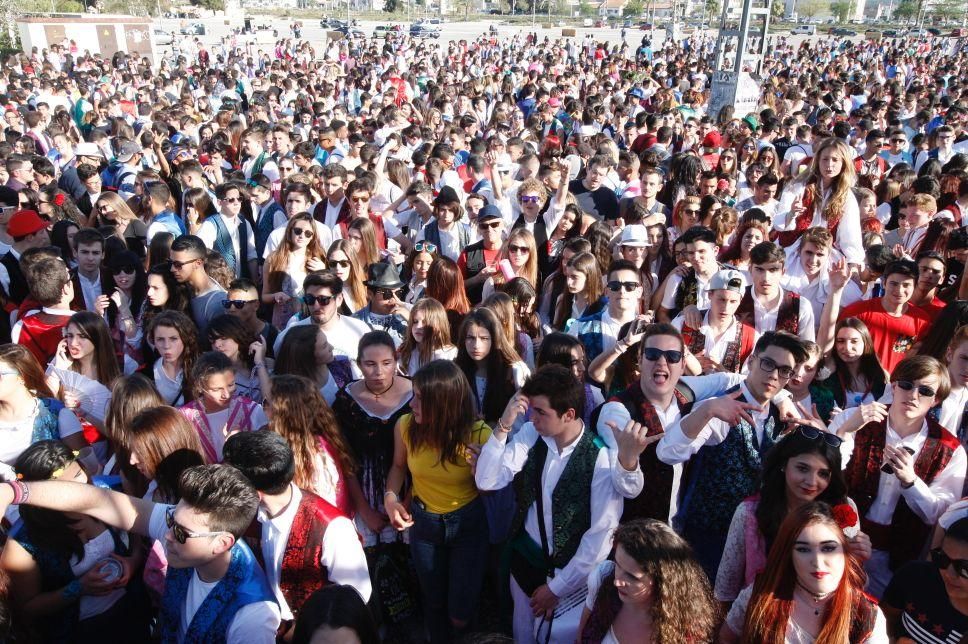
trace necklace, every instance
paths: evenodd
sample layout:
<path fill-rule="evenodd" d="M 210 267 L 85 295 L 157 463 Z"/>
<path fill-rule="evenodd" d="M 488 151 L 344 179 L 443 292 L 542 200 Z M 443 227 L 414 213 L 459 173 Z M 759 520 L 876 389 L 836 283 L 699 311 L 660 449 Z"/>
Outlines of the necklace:
<path fill-rule="evenodd" d="M 389 391 L 393 388 L 395 381 L 395 375 L 391 377 L 391 382 L 388 387 L 381 392 L 376 392 L 371 389 L 367 384 L 365 380 L 363 382 L 365 388 L 375 399 L 379 400 L 381 396 L 385 395 Z"/>
<path fill-rule="evenodd" d="M 819 616 L 822 608 L 821 603 L 832 595 L 834 591 L 828 592 L 829 593 L 816 594 L 807 589 L 798 579 L 797 581 L 797 586 L 812 599 L 814 615 Z"/>

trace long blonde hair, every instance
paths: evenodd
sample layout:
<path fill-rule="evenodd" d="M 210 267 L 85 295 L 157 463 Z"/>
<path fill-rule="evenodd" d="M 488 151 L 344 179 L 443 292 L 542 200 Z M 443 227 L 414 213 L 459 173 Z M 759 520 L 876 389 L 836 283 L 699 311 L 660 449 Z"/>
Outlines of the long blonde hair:
<path fill-rule="evenodd" d="M 502 247 L 499 254 L 498 261 L 509 258 L 509 248 L 511 244 L 526 245 L 529 250 L 528 259 L 518 276 L 527 279 L 532 285 L 537 284 L 538 266 L 537 250 L 534 235 L 524 227 L 512 229 Z M 499 271 L 492 276 L 493 284 L 497 286 L 505 283 L 503 273 Z"/>
<path fill-rule="evenodd" d="M 417 351 L 419 368 L 433 360 L 434 351 L 453 346 L 451 340 L 452 335 L 446 310 L 441 303 L 432 298 L 422 298 L 415 303 L 411 309 L 409 318 L 411 325 L 418 312 L 423 314 L 426 328 L 423 341 L 418 345 L 414 338 L 409 325 L 407 331 L 405 339 L 400 349 L 401 361 L 401 366 L 404 370 L 408 369 L 413 352 Z"/>
<path fill-rule="evenodd" d="M 831 137 L 821 141 L 814 151 L 814 156 L 809 168 L 801 182 L 806 185 L 804 196 L 810 198 L 815 207 L 822 198 L 822 181 L 819 168 L 821 155 L 829 149 L 833 148 L 840 155 L 842 162 L 842 168 L 839 174 L 833 181 L 830 197 L 827 201 L 821 214 L 828 226 L 837 224 L 844 212 L 847 201 L 852 195 L 852 190 L 856 183 L 856 173 L 849 149 L 846 143 L 835 137 Z"/>
<path fill-rule="evenodd" d="M 319 259 L 325 262 L 327 258 L 319 241 L 314 221 L 310 213 L 300 213 L 292 217 L 286 225 L 282 241 L 276 249 L 267 258 L 264 269 L 268 279 L 268 291 L 274 293 L 281 290 L 283 282 L 289 270 L 289 262 L 291 253 L 295 250 L 292 240 L 292 231 L 296 223 L 303 222 L 308 223 L 313 233 L 305 252 L 305 270 L 309 273 L 308 262 L 314 258 Z"/>

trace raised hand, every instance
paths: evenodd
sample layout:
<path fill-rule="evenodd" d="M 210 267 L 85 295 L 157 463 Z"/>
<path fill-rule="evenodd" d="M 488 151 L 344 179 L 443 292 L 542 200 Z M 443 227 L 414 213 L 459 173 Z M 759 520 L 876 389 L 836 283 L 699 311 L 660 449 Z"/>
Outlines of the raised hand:
<path fill-rule="evenodd" d="M 612 430 L 618 449 L 618 459 L 625 471 L 632 471 L 636 469 L 641 454 L 652 444 L 660 440 L 664 433 L 660 432 L 652 436 L 648 436 L 648 428 L 630 419 L 622 430 L 615 423 L 610 421 L 606 423 Z"/>
<path fill-rule="evenodd" d="M 731 425 L 736 425 L 742 420 L 752 425 L 756 424 L 749 412 L 761 411 L 761 407 L 741 400 L 743 395 L 742 391 L 736 391 L 726 396 L 713 399 L 702 404 L 712 416 Z"/>
<path fill-rule="evenodd" d="M 845 258 L 832 262 L 828 269 L 828 276 L 831 287 L 835 290 L 841 290 L 845 288 L 851 276 L 851 269 Z"/>

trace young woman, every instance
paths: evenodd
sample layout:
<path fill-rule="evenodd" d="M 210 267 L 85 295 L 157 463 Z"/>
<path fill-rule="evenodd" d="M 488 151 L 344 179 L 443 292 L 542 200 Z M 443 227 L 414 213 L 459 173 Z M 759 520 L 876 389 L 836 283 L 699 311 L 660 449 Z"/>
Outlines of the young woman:
<path fill-rule="evenodd" d="M 376 234 L 373 222 L 365 217 L 357 217 L 347 227 L 346 240 L 352 250 L 356 255 L 360 264 L 365 272 L 367 266 L 381 260 L 380 250 L 376 240 Z"/>
<path fill-rule="evenodd" d="M 481 447 L 490 436 L 490 429 L 477 416 L 469 383 L 461 370 L 452 361 L 436 360 L 418 370 L 413 379 L 412 413 L 401 417 L 395 425 L 393 464 L 389 472 L 385 494 L 386 510 L 392 525 L 399 530 L 411 528 L 411 553 L 421 588 L 426 627 L 431 644 L 442 644 L 458 640 L 475 614 L 485 573 L 489 543 L 486 513 L 470 467 L 471 446 Z M 409 513 L 400 496 L 408 476 L 412 479 L 413 497 Z M 447 538 L 443 541 L 439 536 L 440 525 L 447 525 Z"/>
<path fill-rule="evenodd" d="M 45 380 L 44 373 L 34 356 L 22 345 L 0 345 L 0 432 L 5 437 L 0 443 L 0 471 L 6 481 L 14 478 L 13 467 L 18 456 L 32 443 L 47 439 L 60 439 L 72 449 L 78 450 L 87 446 L 78 417 L 52 394 Z"/>
<path fill-rule="evenodd" d="M 457 333 L 464 318 L 471 308 L 467 295 L 462 274 L 455 262 L 445 256 L 440 256 L 433 264 L 428 274 L 427 286 L 424 292 L 425 297 L 434 299 L 440 302 L 446 310 L 453 339 L 456 343 Z"/>
<path fill-rule="evenodd" d="M 80 228 L 76 223 L 70 220 L 62 220 L 54 224 L 50 234 L 51 244 L 59 249 L 61 257 L 69 268 L 75 268 L 77 264 L 76 257 L 76 250 L 74 246 L 74 239 Z"/>
<path fill-rule="evenodd" d="M 193 366 L 192 380 L 195 391 L 195 400 L 178 409 L 189 420 L 197 432 L 207 461 L 215 464 L 222 460 L 222 448 L 228 435 L 235 432 L 256 430 L 267 424 L 268 420 L 261 406 L 237 392 L 235 381 L 235 366 L 229 357 L 218 351 L 211 351 L 201 355 Z"/>
<path fill-rule="evenodd" d="M 277 375 L 271 379 L 271 405 L 267 407 L 269 429 L 283 436 L 292 447 L 295 460 L 295 482 L 298 487 L 312 491 L 339 509 L 350 518 L 356 513 L 347 490 L 347 481 L 356 476 L 356 465 L 329 404 L 325 402 L 314 382 L 301 376 Z"/>
<path fill-rule="evenodd" d="M 323 331 L 314 325 L 297 325 L 288 330 L 276 358 L 273 375 L 296 375 L 305 377 L 316 383 L 318 389 L 328 404 L 332 405 L 339 390 L 354 379 L 350 359 L 344 356 L 335 356 L 332 347 Z M 306 358 L 310 355 L 314 356 L 311 361 Z"/>
<path fill-rule="evenodd" d="M 208 342 L 213 350 L 222 353 L 230 359 L 235 371 L 235 385 L 238 394 L 260 404 L 264 399 L 261 377 L 268 369 L 264 359 L 265 343 L 259 335 L 253 333 L 238 317 L 228 314 L 223 314 L 212 319 L 207 329 Z"/>
<path fill-rule="evenodd" d="M 187 286 L 178 282 L 174 277 L 169 266 L 163 263 L 152 266 L 146 277 L 146 295 L 135 321 L 139 329 L 143 332 L 149 328 L 154 317 L 163 311 L 170 310 L 188 314 L 190 309 L 191 294 Z M 142 333 L 140 347 L 142 357 L 146 358 L 150 355 L 151 351 L 146 335 Z"/>
<path fill-rule="evenodd" d="M 141 371 L 147 377 L 151 379 L 167 404 L 174 406 L 183 405 L 194 398 L 194 388 L 192 378 L 194 363 L 199 354 L 199 345 L 194 322 L 184 313 L 169 310 L 161 312 L 152 319 L 146 331 L 146 339 L 153 351 Z"/>
<path fill-rule="evenodd" d="M 544 334 L 541 323 L 535 310 L 536 302 L 538 298 L 534 286 L 524 278 L 517 277 L 509 281 L 501 289 L 511 300 L 513 307 L 516 325 L 520 332 L 527 336 L 535 346 L 539 345 Z"/>
<path fill-rule="evenodd" d="M 282 242 L 267 258 L 263 270 L 263 282 L 262 303 L 272 305 L 271 325 L 282 330 L 291 317 L 298 312 L 304 277 L 311 272 L 326 269 L 325 254 L 317 238 L 313 217 L 308 213 L 301 213 L 292 217 L 287 223 Z"/>
<path fill-rule="evenodd" d="M 736 146 L 737 162 L 737 168 L 741 171 L 745 171 L 749 166 L 755 162 L 757 150 L 756 140 L 752 137 L 745 137 L 738 142 Z"/>
<path fill-rule="evenodd" d="M 566 288 L 556 303 L 554 320 L 551 326 L 557 331 L 567 331 L 573 321 L 585 315 L 595 313 L 608 303 L 604 295 L 604 287 L 601 274 L 598 269 L 598 264 L 594 256 L 589 253 L 581 253 L 574 256 L 565 266 Z"/>
<path fill-rule="evenodd" d="M 699 224 L 701 220 L 701 199 L 697 196 L 686 196 L 677 202 L 673 211 L 671 221 L 672 225 L 668 230 L 669 237 L 674 240 L 678 238 L 681 234 L 690 228 Z"/>
<path fill-rule="evenodd" d="M 431 298 L 421 298 L 411 309 L 406 337 L 400 349 L 400 357 L 405 373 L 412 377 L 423 366 L 434 360 L 453 360 L 457 355 L 458 349 L 451 342 L 451 332 L 445 309 L 439 302 Z"/>
<path fill-rule="evenodd" d="M 218 209 L 212 200 L 208 190 L 200 187 L 195 187 L 187 190 L 184 196 L 184 201 L 187 229 L 189 234 L 197 234 L 203 223 L 209 218 L 219 213 Z"/>
<path fill-rule="evenodd" d="M 363 377 L 340 390 L 333 405 L 333 410 L 358 465 L 357 476 L 348 480 L 349 491 L 356 513 L 356 524 L 363 537 L 365 546 L 374 546 L 378 540 L 391 541 L 396 539 L 395 531 L 390 525 L 384 506 L 385 487 L 393 455 L 393 428 L 399 418 L 409 412 L 412 387 L 409 379 L 397 376 L 398 365 L 395 345 L 391 337 L 385 331 L 371 331 L 360 339 L 357 360 Z"/>
<path fill-rule="evenodd" d="M 146 300 L 147 290 L 147 279 L 142 260 L 135 252 L 125 250 L 111 255 L 107 262 L 114 284 L 114 291 L 110 296 L 113 304 L 108 308 L 107 314 L 111 330 L 112 341 L 136 362 L 141 359 L 140 348 L 143 337 L 143 330 L 134 314 L 141 312 Z"/>
<path fill-rule="evenodd" d="M 402 272 L 404 279 L 408 280 L 405 301 L 409 304 L 414 304 L 422 297 L 424 297 L 428 277 L 431 267 L 438 257 L 438 249 L 435 244 L 425 241 L 421 241 L 416 243 L 406 258 Z"/>
<path fill-rule="evenodd" d="M 348 636 L 353 638 L 349 641 L 360 644 L 381 644 L 378 630 L 371 611 L 354 588 L 344 585 L 331 584 L 316 590 L 303 604 L 296 622 L 292 644 L 312 644 Z"/>
<path fill-rule="evenodd" d="M 653 519 L 637 519 L 619 526 L 613 534 L 614 558 L 603 562 L 594 568 L 588 576 L 588 592 L 578 631 L 579 644 L 624 644 L 653 642 L 662 643 L 682 642 L 689 644 L 712 641 L 718 614 L 706 576 L 694 558 L 689 545 L 666 524 Z"/>
<path fill-rule="evenodd" d="M 852 526 L 858 519 L 833 510 L 826 503 L 810 502 L 791 512 L 782 522 L 770 551 L 764 573 L 758 575 L 755 582 L 740 593 L 730 610 L 720 634 L 720 641 L 729 644 L 739 641 L 772 644 L 811 642 L 856 642 L 861 644 L 888 643 L 885 619 L 875 602 L 864 593 L 865 574 L 857 557 L 851 553 L 845 530 L 851 527 L 839 524 L 836 516 L 849 518 Z"/>
<path fill-rule="evenodd" d="M 514 349 L 522 358 L 530 370 L 534 368 L 534 344 L 530 337 L 520 329 L 518 325 L 516 309 L 513 301 L 510 296 L 502 292 L 498 292 L 489 296 L 482 302 L 481 307 L 489 309 L 496 315 L 503 330 L 505 337 L 509 338 Z"/>
<path fill-rule="evenodd" d="M 121 376 L 115 381 L 104 425 L 105 435 L 109 443 L 111 455 L 105 464 L 102 473 L 107 476 L 120 475 L 120 483 L 122 491 L 133 496 L 143 496 L 147 490 L 148 482 L 130 463 L 130 455 L 126 447 L 129 442 L 129 427 L 133 418 L 143 410 L 164 405 L 163 401 L 151 381 L 139 374 L 133 374 L 129 376 Z"/>
<path fill-rule="evenodd" d="M 486 280 L 482 290 L 482 297 L 486 298 L 509 279 L 513 277 L 522 277 L 528 280 L 532 285 L 537 284 L 538 274 L 538 259 L 534 235 L 525 228 L 521 227 L 511 230 L 500 252 L 497 260 L 500 265 L 506 259 L 513 275 L 506 275 L 500 270 Z"/>
<path fill-rule="evenodd" d="M 82 311 L 73 315 L 63 331 L 64 338 L 58 345 L 57 351 L 48 369 L 47 382 L 52 391 L 57 391 L 69 400 L 68 406 L 75 407 L 79 405 L 84 408 L 83 396 L 78 397 L 78 392 L 68 390 L 58 371 L 71 371 L 79 374 L 89 380 L 95 381 L 110 389 L 121 372 L 108 327 L 101 316 L 88 311 Z M 124 374 L 134 373 L 137 366 L 129 357 L 124 356 Z"/>
<path fill-rule="evenodd" d="M 769 227 L 764 223 L 757 221 L 751 221 L 739 225 L 733 238 L 732 243 L 721 252 L 719 258 L 720 262 L 734 267 L 749 275 L 749 254 L 751 249 L 758 244 L 769 240 Z"/>
<path fill-rule="evenodd" d="M 83 514 L 65 513 L 25 506 L 20 509 L 21 521 L 17 524 L 0 555 L 0 568 L 9 575 L 15 615 L 43 642 L 68 641 L 86 643 L 122 641 L 133 637 L 140 640 L 148 637 L 148 610 L 136 593 L 128 594 L 124 588 L 144 561 L 144 551 L 140 541 Z M 36 443 L 25 450 L 16 461 L 17 478 L 26 481 L 58 480 L 89 484 L 90 479 L 71 449 L 59 440 L 44 440 Z M 123 634 L 119 637 L 108 637 L 107 632 Z"/>
<path fill-rule="evenodd" d="M 98 227 L 107 226 L 112 228 L 115 235 L 124 240 L 126 247 L 140 258 L 144 258 L 146 254 L 147 226 L 116 192 L 106 191 L 100 194 L 94 205 L 90 222 L 90 227 Z"/>
<path fill-rule="evenodd" d="M 747 499 L 737 507 L 730 525 L 727 543 L 715 582 L 715 598 L 728 606 L 735 600 L 741 590 L 753 582 L 756 575 L 764 571 L 770 544 L 776 540 L 779 527 L 785 517 L 806 503 L 821 501 L 834 505 L 849 503 L 846 497 L 847 490 L 841 467 L 840 437 L 805 425 L 799 425 L 772 447 L 765 457 L 759 494 Z M 851 542 L 851 546 L 863 560 L 870 556 L 869 539 L 859 534 Z"/>
<path fill-rule="evenodd" d="M 564 245 L 555 270 L 545 280 L 540 289 L 541 296 L 538 311 L 539 318 L 542 324 L 549 325 L 553 322 L 558 299 L 566 290 L 566 280 L 565 269 L 569 261 L 578 254 L 590 252 L 591 246 L 587 239 L 580 237 L 568 240 Z"/>
<path fill-rule="evenodd" d="M 839 409 L 844 410 L 880 399 L 885 390 L 888 376 L 878 360 L 871 337 L 866 325 L 859 318 L 847 318 L 837 322 L 833 335 L 834 341 L 833 351 L 828 347 L 820 347 L 828 351 L 825 364 L 825 371 L 819 375 L 826 377 L 819 383 L 830 390 Z"/>
<path fill-rule="evenodd" d="M 569 368 L 577 379 L 584 384 L 586 405 L 582 416 L 586 424 L 590 424 L 591 414 L 598 406 L 604 402 L 604 397 L 600 388 L 588 382 L 587 377 L 587 358 L 584 346 L 576 337 L 560 332 L 553 332 L 544 337 L 536 358 L 536 369 L 548 364 L 558 364 Z"/>
<path fill-rule="evenodd" d="M 717 174 L 721 176 L 725 175 L 730 177 L 737 178 L 738 174 L 737 157 L 736 152 L 731 149 L 725 149 L 719 157 L 716 169 Z"/>
<path fill-rule="evenodd" d="M 342 293 L 343 303 L 339 313 L 346 315 L 351 315 L 365 306 L 367 291 L 364 282 L 366 275 L 365 268 L 359 263 L 359 257 L 353 250 L 347 240 L 339 239 L 332 243 L 327 254 L 329 267 L 343 280 L 344 286 Z"/>
<path fill-rule="evenodd" d="M 458 336 L 458 353 L 456 361 L 473 387 L 478 410 L 486 422 L 491 423 L 499 419 L 510 399 L 531 373 L 517 353 L 494 312 L 486 308 L 480 308 L 469 313 L 462 324 Z"/>

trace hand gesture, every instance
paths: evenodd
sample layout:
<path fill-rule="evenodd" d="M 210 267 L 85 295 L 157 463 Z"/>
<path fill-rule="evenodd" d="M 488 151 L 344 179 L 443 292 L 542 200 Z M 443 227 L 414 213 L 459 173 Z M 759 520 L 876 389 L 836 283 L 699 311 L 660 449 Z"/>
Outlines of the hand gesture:
<path fill-rule="evenodd" d="M 899 259 L 904 258 L 905 254 L 905 249 L 902 244 L 898 243 L 893 246 L 892 251 L 895 257 Z"/>
<path fill-rule="evenodd" d="M 496 265 L 490 264 L 492 265 L 486 265 L 481 271 L 482 274 L 488 277 L 495 275 L 499 270 Z"/>
<path fill-rule="evenodd" d="M 472 443 L 465 446 L 464 456 L 471 469 L 472 474 L 476 476 L 476 469 L 478 460 L 482 450 L 482 444 L 476 443 Z"/>
<path fill-rule="evenodd" d="M 388 525 L 389 521 L 387 516 L 375 510 L 367 505 L 359 513 L 365 525 L 373 532 L 378 534 Z"/>
<path fill-rule="evenodd" d="M 414 522 L 411 515 L 407 511 L 403 503 L 395 498 L 384 505 L 391 525 L 398 531 L 402 531 L 412 526 Z"/>
<path fill-rule="evenodd" d="M 111 300 L 109 296 L 103 294 L 98 296 L 95 302 L 94 307 L 94 311 L 98 316 L 103 316 L 110 304 Z"/>
<path fill-rule="evenodd" d="M 256 340 L 251 343 L 248 349 L 253 358 L 254 364 L 258 365 L 264 363 L 266 352 L 266 343 L 264 338 L 260 335 Z"/>
<path fill-rule="evenodd" d="M 809 413 L 800 402 L 796 402 L 795 405 L 800 414 L 800 418 L 795 421 L 799 424 L 808 425 L 825 432 L 827 431 L 827 427 L 822 420 L 815 404 L 813 404 Z"/>
<path fill-rule="evenodd" d="M 67 408 L 73 410 L 80 408 L 81 401 L 77 394 L 73 391 L 65 389 L 62 397 L 62 401 Z"/>
<path fill-rule="evenodd" d="M 741 420 L 753 425 L 755 424 L 750 412 L 761 411 L 759 406 L 741 400 L 743 395 L 742 391 L 736 391 L 726 396 L 712 399 L 704 404 L 711 416 L 729 424 L 730 426 L 737 425 Z"/>
<path fill-rule="evenodd" d="M 500 419 L 500 425 L 506 428 L 511 428 L 519 416 L 523 415 L 527 410 L 529 405 L 529 401 L 527 397 L 519 391 L 511 399 L 505 409 Z"/>
<path fill-rule="evenodd" d="M 882 421 L 887 417 L 888 409 L 886 405 L 878 402 L 873 402 L 861 405 L 851 414 L 851 418 L 844 423 L 841 427 L 841 433 L 847 433 L 854 432 L 869 423 Z"/>
<path fill-rule="evenodd" d="M 703 321 L 703 315 L 696 305 L 689 305 L 683 309 L 682 314 L 684 318 L 684 324 L 694 329 L 699 329 Z"/>
<path fill-rule="evenodd" d="M 648 436 L 648 428 L 630 419 L 622 430 L 615 423 L 610 421 L 605 424 L 611 428 L 618 448 L 618 459 L 623 468 L 627 471 L 633 471 L 637 468 L 640 456 L 650 445 L 660 440 L 664 433 L 660 432 L 652 436 Z"/>
<path fill-rule="evenodd" d="M 61 369 L 68 369 L 71 365 L 73 361 L 67 349 L 67 339 L 63 339 L 58 343 L 53 362 L 55 367 Z"/>
<path fill-rule="evenodd" d="M 828 270 L 828 276 L 830 284 L 834 291 L 840 291 L 844 289 L 849 281 L 851 274 L 851 269 L 845 258 L 842 258 L 832 263 Z"/>
<path fill-rule="evenodd" d="M 99 566 L 96 565 L 79 578 L 82 595 L 97 596 L 105 595 L 113 591 L 115 588 L 114 582 L 108 582 L 104 580 L 108 574 L 103 565 Z"/>
<path fill-rule="evenodd" d="M 726 371 L 722 364 L 711 358 L 705 355 L 704 351 L 703 351 L 693 355 L 698 361 L 702 370 L 702 374 L 706 375 L 714 373 L 721 373 Z"/>
<path fill-rule="evenodd" d="M 869 536 L 863 532 L 859 532 L 856 536 L 850 539 L 848 543 L 848 549 L 859 559 L 863 562 L 869 559 L 872 555 L 872 543 Z"/>
<path fill-rule="evenodd" d="M 307 269 L 311 272 L 315 272 L 322 271 L 326 269 L 326 264 L 321 258 L 313 257 L 308 259 L 306 265 Z"/>
<path fill-rule="evenodd" d="M 902 485 L 907 488 L 914 483 L 917 477 L 913 469 L 914 461 L 914 456 L 909 452 L 903 448 L 889 445 L 885 445 L 884 452 L 884 464 L 888 464 L 892 466 L 894 470 L 894 474 Z"/>
<path fill-rule="evenodd" d="M 130 307 L 130 299 L 120 288 L 116 288 L 110 297 L 110 301 L 114 302 L 119 311 L 128 312 Z"/>
<path fill-rule="evenodd" d="M 274 294 L 273 297 L 275 304 L 284 304 L 292 299 L 290 295 L 281 291 Z"/>
<path fill-rule="evenodd" d="M 804 205 L 802 196 L 796 199 L 795 199 L 791 206 L 791 213 L 794 217 L 798 217 L 806 211 L 806 206 Z"/>

